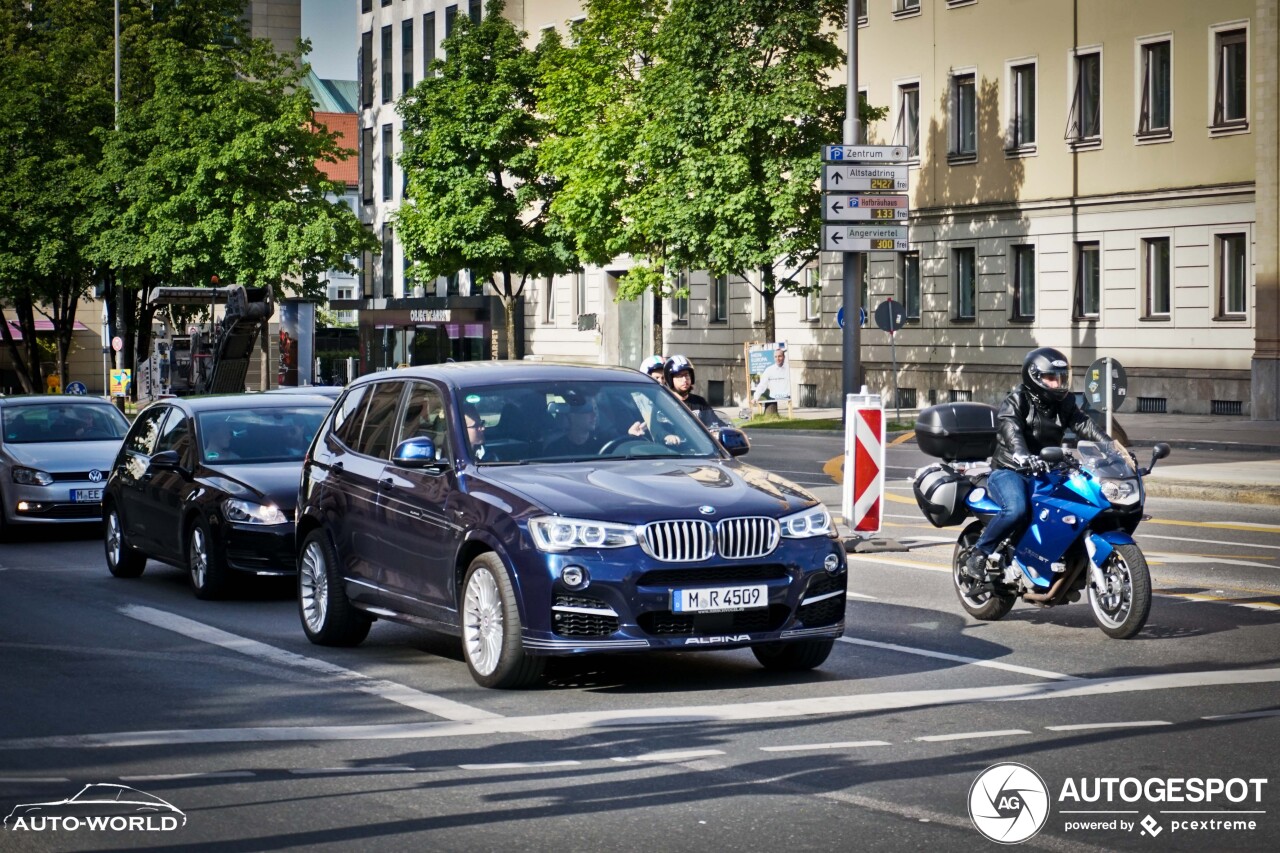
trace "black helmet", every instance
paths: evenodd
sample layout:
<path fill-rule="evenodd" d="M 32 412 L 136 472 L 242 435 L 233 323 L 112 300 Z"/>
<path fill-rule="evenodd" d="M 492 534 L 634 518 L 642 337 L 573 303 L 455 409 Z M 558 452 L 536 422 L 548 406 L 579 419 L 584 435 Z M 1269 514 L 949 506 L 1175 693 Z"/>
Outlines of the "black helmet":
<path fill-rule="evenodd" d="M 1066 356 L 1056 349 L 1046 347 L 1030 351 L 1025 358 L 1021 374 L 1023 386 L 1033 395 L 1046 402 L 1064 400 L 1071 392 L 1071 370 L 1070 363 Z M 1057 388 L 1047 387 L 1044 382 L 1045 376 L 1057 376 L 1059 381 Z"/>
<path fill-rule="evenodd" d="M 663 367 L 663 377 L 665 384 L 671 387 L 673 378 L 678 374 L 688 373 L 692 382 L 696 382 L 696 375 L 691 361 L 685 355 L 672 355 L 665 363 Z"/>

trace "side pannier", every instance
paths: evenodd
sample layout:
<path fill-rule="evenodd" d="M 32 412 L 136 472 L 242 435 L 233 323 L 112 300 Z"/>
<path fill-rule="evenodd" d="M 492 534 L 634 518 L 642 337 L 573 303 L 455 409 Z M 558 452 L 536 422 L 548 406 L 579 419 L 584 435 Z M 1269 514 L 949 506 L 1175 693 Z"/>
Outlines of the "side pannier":
<path fill-rule="evenodd" d="M 922 513 L 935 527 L 946 527 L 960 524 L 967 515 L 965 500 L 972 488 L 972 483 L 965 475 L 940 464 L 935 464 L 917 470 L 913 482 L 913 492 Z"/>

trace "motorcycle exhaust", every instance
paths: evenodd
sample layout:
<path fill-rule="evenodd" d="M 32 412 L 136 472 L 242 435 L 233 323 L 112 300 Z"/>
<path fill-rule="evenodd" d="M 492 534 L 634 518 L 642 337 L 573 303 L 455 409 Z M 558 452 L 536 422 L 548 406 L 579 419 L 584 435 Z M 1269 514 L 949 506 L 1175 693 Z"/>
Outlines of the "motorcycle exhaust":
<path fill-rule="evenodd" d="M 1025 602 L 1040 604 L 1053 604 L 1060 603 L 1057 599 L 1061 593 L 1072 588 L 1075 582 L 1080 575 L 1083 567 L 1083 562 L 1077 560 L 1074 569 L 1068 574 L 1060 575 L 1045 593 L 1026 593 L 1021 597 Z"/>

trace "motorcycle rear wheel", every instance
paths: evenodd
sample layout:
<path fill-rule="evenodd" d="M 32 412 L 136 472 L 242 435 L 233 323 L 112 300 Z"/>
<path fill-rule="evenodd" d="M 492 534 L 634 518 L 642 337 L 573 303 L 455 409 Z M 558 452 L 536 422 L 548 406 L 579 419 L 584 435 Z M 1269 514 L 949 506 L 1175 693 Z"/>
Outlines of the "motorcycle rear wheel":
<path fill-rule="evenodd" d="M 1128 639 L 1139 633 L 1144 626 L 1149 614 L 1151 599 L 1150 572 L 1144 555 L 1136 544 L 1117 545 L 1102 569 L 1106 582 L 1106 590 L 1098 590 L 1091 576 L 1088 586 L 1088 597 L 1096 624 L 1108 636 L 1117 639 Z"/>
<path fill-rule="evenodd" d="M 980 537 L 983 527 L 982 521 L 974 521 L 965 528 L 958 539 L 953 554 L 953 585 L 960 603 L 968 614 L 981 621 L 997 621 L 1009 612 L 1016 600 L 1016 596 L 991 592 L 972 593 L 973 582 L 965 571 L 965 563 L 974 545 Z"/>

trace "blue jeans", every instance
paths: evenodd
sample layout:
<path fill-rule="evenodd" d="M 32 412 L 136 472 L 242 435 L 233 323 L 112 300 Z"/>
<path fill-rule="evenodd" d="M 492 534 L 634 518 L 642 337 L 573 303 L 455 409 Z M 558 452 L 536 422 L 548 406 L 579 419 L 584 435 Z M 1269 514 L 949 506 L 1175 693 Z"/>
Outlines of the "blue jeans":
<path fill-rule="evenodd" d="M 986 527 L 975 545 L 975 549 L 989 556 L 1000 542 L 1012 533 L 1027 517 L 1029 510 L 1030 478 L 1012 470 L 1000 468 L 993 471 L 988 477 L 987 490 L 992 499 L 1001 507 L 1000 512 Z"/>

